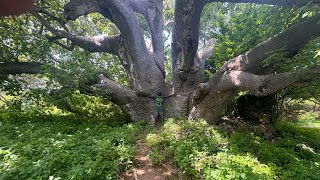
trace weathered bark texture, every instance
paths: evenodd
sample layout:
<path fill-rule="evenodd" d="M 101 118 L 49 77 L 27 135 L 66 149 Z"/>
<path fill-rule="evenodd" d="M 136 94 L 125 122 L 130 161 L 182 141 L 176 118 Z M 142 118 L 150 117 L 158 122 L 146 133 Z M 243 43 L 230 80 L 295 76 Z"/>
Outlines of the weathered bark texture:
<path fill-rule="evenodd" d="M 201 12 L 206 4 L 217 2 L 266 4 L 293 7 L 298 7 L 320 3 L 320 0 L 296 0 L 292 1 L 282 0 L 175 0 L 174 22 L 169 24 L 172 28 L 172 56 L 173 74 L 172 85 L 166 84 L 165 80 L 163 31 L 164 27 L 163 16 L 163 0 L 72 0 L 64 6 L 64 13 L 69 20 L 74 20 L 81 16 L 94 12 L 100 13 L 116 25 L 120 31 L 119 35 L 110 37 L 106 36 L 82 37 L 71 33 L 67 28 L 63 30 L 55 28 L 42 17 L 51 14 L 39 8 L 34 14 L 40 21 L 54 36 L 49 38 L 60 45 L 71 50 L 74 46 L 78 46 L 89 52 L 104 52 L 113 54 L 118 56 L 128 74 L 130 87 L 123 86 L 100 74 L 98 81 L 91 83 L 93 88 L 108 91 L 112 100 L 128 113 L 135 120 L 157 120 L 159 108 L 155 104 L 155 97 L 163 97 L 163 113 L 164 117 L 187 116 L 191 119 L 205 118 L 209 123 L 217 123 L 220 115 L 226 104 L 240 91 L 245 91 L 257 96 L 265 96 L 276 92 L 284 88 L 315 79 L 319 73 L 319 67 L 309 70 L 276 74 L 259 74 L 263 61 L 270 56 L 271 52 L 281 49 L 285 49 L 293 55 L 308 42 L 320 35 L 320 16 L 316 15 L 295 25 L 253 48 L 247 52 L 228 61 L 218 70 L 208 82 L 203 82 L 205 62 L 214 50 L 214 40 L 210 41 L 203 49 L 198 50 Z M 151 35 L 151 41 L 152 47 L 147 47 L 142 30 L 134 13 L 142 14 L 148 24 Z M 58 39 L 69 39 L 72 44 L 67 46 L 59 43 Z"/>
<path fill-rule="evenodd" d="M 200 20 L 202 10 L 205 4 L 206 3 L 203 1 L 185 0 L 176 1 L 175 8 L 175 23 L 173 29 L 172 51 L 173 67 L 173 84 L 176 93 L 191 93 L 193 89 L 202 81 L 203 74 L 201 66 L 203 64 L 197 57 L 198 44 L 199 40 Z"/>

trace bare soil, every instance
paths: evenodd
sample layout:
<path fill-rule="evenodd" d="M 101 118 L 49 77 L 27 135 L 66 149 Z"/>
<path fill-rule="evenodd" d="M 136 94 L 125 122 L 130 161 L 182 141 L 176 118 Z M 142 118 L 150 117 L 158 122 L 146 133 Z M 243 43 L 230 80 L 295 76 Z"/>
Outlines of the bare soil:
<path fill-rule="evenodd" d="M 136 143 L 137 149 L 137 153 L 136 155 L 134 164 L 135 166 L 131 172 L 122 173 L 119 175 L 119 179 L 122 180 L 180 180 L 185 179 L 180 171 L 176 169 L 172 166 L 170 162 L 165 163 L 160 166 L 153 166 L 153 165 L 148 155 L 150 151 L 150 149 L 145 143 L 143 140 L 138 140 Z"/>

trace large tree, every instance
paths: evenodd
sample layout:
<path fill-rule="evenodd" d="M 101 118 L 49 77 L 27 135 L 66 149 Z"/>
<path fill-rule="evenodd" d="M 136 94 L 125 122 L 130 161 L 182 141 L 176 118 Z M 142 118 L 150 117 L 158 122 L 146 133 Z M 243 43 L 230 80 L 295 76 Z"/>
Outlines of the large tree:
<path fill-rule="evenodd" d="M 292 57 L 311 40 L 317 38 L 320 34 L 320 15 L 316 14 L 304 19 L 245 52 L 227 61 L 205 82 L 204 80 L 205 62 L 211 55 L 214 49 L 215 42 L 212 38 L 205 42 L 201 42 L 201 48 L 199 48 L 200 22 L 203 9 L 208 3 L 252 3 L 286 7 L 291 8 L 295 7 L 312 6 L 320 2 L 316 0 L 182 0 L 174 1 L 174 18 L 170 21 L 164 23 L 164 2 L 159 0 L 72 0 L 64 6 L 64 14 L 67 20 L 72 21 L 91 13 L 99 13 L 115 25 L 118 29 L 119 34 L 113 36 L 97 35 L 89 37 L 76 34 L 63 20 L 58 18 L 53 14 L 40 7 L 33 14 L 51 34 L 50 39 L 67 49 L 72 50 L 74 46 L 78 46 L 89 52 L 100 52 L 112 54 L 118 57 L 128 76 L 128 85 L 122 85 L 108 77 L 104 73 L 100 73 L 97 78 L 85 84 L 91 87 L 90 92 L 105 90 L 109 93 L 111 101 L 118 105 L 135 120 L 142 120 L 155 121 L 158 117 L 159 108 L 155 98 L 159 96 L 163 98 L 162 108 L 164 117 L 186 116 L 192 119 L 204 118 L 210 123 L 216 123 L 227 103 L 241 91 L 258 96 L 265 96 L 279 91 L 285 88 L 319 79 L 320 67 L 316 66 L 308 69 L 279 73 L 274 69 L 265 66 L 263 62 L 278 50 L 285 51 L 287 56 Z M 165 55 L 165 47 L 168 43 L 163 36 L 164 29 L 169 27 L 172 31 L 171 51 L 172 69 L 172 81 L 166 81 Z M 140 22 L 141 17 L 146 22 L 150 37 L 146 36 Z M 40 64 L 34 64 L 27 70 L 34 74 Z M 56 24 L 51 24 L 44 16 L 55 20 Z M 69 45 L 62 44 L 60 40 L 67 39 Z M 7 67 L 1 71 L 11 71 Z M 7 64 L 11 67 L 19 64 Z M 56 29 L 55 25 L 63 27 Z"/>

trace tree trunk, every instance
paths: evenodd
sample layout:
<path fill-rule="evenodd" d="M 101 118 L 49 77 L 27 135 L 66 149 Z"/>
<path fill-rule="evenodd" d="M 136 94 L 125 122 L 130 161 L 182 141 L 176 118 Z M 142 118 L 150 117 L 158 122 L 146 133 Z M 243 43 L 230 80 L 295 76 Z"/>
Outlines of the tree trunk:
<path fill-rule="evenodd" d="M 96 82 L 91 82 L 92 87 L 105 90 L 110 92 L 111 100 L 118 105 L 131 116 L 134 121 L 143 120 L 155 122 L 163 118 L 183 116 L 193 119 L 205 118 L 209 123 L 217 123 L 222 112 L 228 102 L 241 91 L 258 96 L 266 96 L 298 83 L 304 83 L 316 79 L 320 71 L 319 67 L 307 70 L 276 74 L 262 75 L 258 73 L 263 69 L 262 62 L 270 56 L 272 52 L 281 49 L 285 49 L 292 55 L 311 40 L 320 35 L 320 16 L 316 15 L 297 24 L 253 48 L 247 52 L 227 61 L 207 82 L 203 82 L 205 62 L 214 50 L 214 43 L 208 43 L 205 48 L 199 50 L 200 19 L 202 10 L 207 3 L 223 2 L 236 3 L 253 3 L 286 6 L 302 6 L 320 2 L 308 0 L 297 0 L 290 2 L 286 0 L 176 0 L 174 21 L 172 29 L 172 71 L 173 75 L 172 84 L 168 85 L 165 81 L 164 57 L 163 22 L 163 0 L 72 0 L 64 6 L 64 13 L 67 19 L 74 20 L 81 16 L 96 12 L 101 14 L 108 19 L 118 27 L 120 34 L 112 37 L 105 36 L 83 37 L 76 35 L 67 30 L 56 29 L 41 16 L 53 16 L 39 7 L 34 14 L 39 20 L 54 36 L 54 40 L 65 39 L 72 41 L 72 46 L 67 47 L 62 45 L 62 47 L 70 48 L 78 46 L 89 52 L 105 52 L 118 56 L 127 73 L 129 81 L 129 87 L 123 86 L 102 75 L 101 74 Z M 135 13 L 141 14 L 147 22 L 151 36 L 151 47 L 147 47 L 146 39 L 137 19 Z"/>

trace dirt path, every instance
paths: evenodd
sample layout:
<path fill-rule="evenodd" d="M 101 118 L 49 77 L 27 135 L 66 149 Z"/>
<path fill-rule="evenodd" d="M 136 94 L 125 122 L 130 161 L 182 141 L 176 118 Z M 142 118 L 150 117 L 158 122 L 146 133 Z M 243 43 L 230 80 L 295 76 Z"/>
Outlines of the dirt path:
<path fill-rule="evenodd" d="M 136 167 L 134 168 L 132 172 L 128 173 L 123 173 L 120 175 L 120 179 L 123 180 L 165 180 L 169 179 L 174 180 L 182 179 L 179 172 L 172 167 L 169 163 L 164 164 L 160 167 L 156 167 L 152 166 L 152 163 L 148 156 L 150 149 L 142 140 L 138 140 L 136 143 L 137 149 L 137 154 L 135 158 L 135 162 L 134 163 Z"/>

